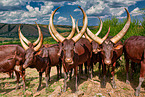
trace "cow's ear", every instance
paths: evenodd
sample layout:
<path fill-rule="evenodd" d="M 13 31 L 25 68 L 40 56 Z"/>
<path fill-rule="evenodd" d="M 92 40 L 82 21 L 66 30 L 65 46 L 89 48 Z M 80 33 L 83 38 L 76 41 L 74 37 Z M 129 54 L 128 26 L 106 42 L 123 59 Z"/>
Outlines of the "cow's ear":
<path fill-rule="evenodd" d="M 114 49 L 118 50 L 119 49 L 123 48 L 123 45 L 117 45 Z"/>

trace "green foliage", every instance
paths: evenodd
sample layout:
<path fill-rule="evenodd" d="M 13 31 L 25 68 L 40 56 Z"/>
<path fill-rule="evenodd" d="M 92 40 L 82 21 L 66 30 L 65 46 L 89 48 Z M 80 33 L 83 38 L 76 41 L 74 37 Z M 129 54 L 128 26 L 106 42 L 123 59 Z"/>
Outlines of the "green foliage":
<path fill-rule="evenodd" d="M 109 36 L 114 36 L 120 32 L 123 28 L 126 23 L 127 19 L 122 20 L 124 21 L 118 21 L 120 20 L 115 17 L 110 18 L 112 19 L 106 19 L 103 23 L 103 27 L 101 33 L 100 32 L 99 37 L 101 37 L 101 38 L 105 36 L 105 35 L 108 31 L 109 25 L 110 27 L 110 31 Z M 133 19 L 128 30 L 126 34 L 121 40 L 123 41 L 130 37 L 131 36 L 145 36 L 144 30 L 145 32 L 144 28 L 145 30 L 145 18 L 143 22 L 141 22 L 142 26 L 140 25 L 140 21 L 136 19 Z M 99 28 L 99 27 L 96 29 L 90 30 L 94 33 L 96 33 L 97 30 L 98 32 Z"/>

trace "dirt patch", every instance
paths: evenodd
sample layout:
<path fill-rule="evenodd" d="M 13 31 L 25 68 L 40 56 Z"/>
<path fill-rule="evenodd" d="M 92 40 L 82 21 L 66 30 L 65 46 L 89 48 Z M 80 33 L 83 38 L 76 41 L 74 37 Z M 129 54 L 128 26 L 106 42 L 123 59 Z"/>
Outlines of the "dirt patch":
<path fill-rule="evenodd" d="M 26 91 L 23 91 L 22 78 L 20 83 L 21 87 L 21 88 L 17 90 L 15 90 L 16 85 L 16 81 L 15 77 L 14 79 L 7 78 L 9 77 L 7 74 L 3 73 L 0 74 L 0 96 L 7 97 L 13 96 L 20 97 L 41 97 L 45 96 L 56 95 L 53 93 L 57 93 L 56 89 L 57 90 L 59 91 L 57 97 L 78 97 L 76 96 L 83 97 L 134 97 L 135 87 L 137 87 L 138 83 L 139 82 L 134 83 L 136 82 L 131 81 L 131 84 L 126 84 L 124 79 L 123 79 L 125 76 L 121 78 L 119 75 L 119 73 L 116 73 L 115 77 L 117 88 L 115 89 L 113 89 L 110 83 L 110 78 L 107 78 L 106 83 L 106 88 L 102 88 L 101 84 L 102 80 L 102 76 L 101 78 L 98 77 L 99 73 L 97 69 L 94 72 L 94 76 L 92 80 L 87 80 L 87 78 L 83 79 L 81 79 L 78 83 L 79 92 L 74 92 L 75 88 L 74 85 L 75 81 L 75 77 L 72 78 L 72 80 L 67 82 L 68 87 L 66 92 L 60 92 L 60 88 L 64 87 L 63 86 L 63 79 L 62 77 L 59 81 L 55 80 L 57 79 L 56 71 L 56 67 L 53 67 L 51 71 L 51 80 L 49 83 L 49 87 L 46 88 L 45 83 L 45 74 L 43 74 L 43 78 L 41 88 L 39 92 L 36 92 L 39 83 L 38 72 L 34 69 L 26 68 Z M 140 96 L 138 97 L 145 97 L 145 93 L 141 92 L 143 91 L 144 91 L 144 82 L 142 86 Z M 82 76 L 86 76 L 85 74 Z"/>

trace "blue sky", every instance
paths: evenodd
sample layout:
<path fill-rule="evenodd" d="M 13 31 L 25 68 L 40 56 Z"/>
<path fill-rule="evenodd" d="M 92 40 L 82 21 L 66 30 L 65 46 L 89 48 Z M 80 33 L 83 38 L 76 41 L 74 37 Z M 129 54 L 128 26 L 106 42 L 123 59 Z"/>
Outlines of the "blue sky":
<path fill-rule="evenodd" d="M 75 19 L 75 20 L 79 19 L 79 25 L 82 25 L 82 21 L 83 15 L 78 6 L 81 6 L 84 10 L 86 13 L 88 17 L 88 26 L 95 26 L 99 24 L 100 23 L 98 18 L 96 17 L 98 16 L 103 20 L 104 20 L 113 16 L 115 16 L 119 19 L 121 20 L 125 18 L 126 18 L 126 13 L 124 8 L 127 8 L 129 12 L 131 15 L 131 17 L 139 20 L 142 21 L 142 17 L 145 16 L 143 11 L 140 10 L 143 8 L 145 8 L 145 0 L 0 0 L 0 23 L 13 23 L 17 24 L 18 23 L 33 24 L 36 22 L 35 21 L 39 24 L 49 24 L 49 19 L 52 12 L 53 11 L 58 7 L 61 6 L 61 7 L 56 13 L 54 17 L 54 24 L 59 25 L 71 25 L 71 20 L 70 15 L 72 15 Z"/>

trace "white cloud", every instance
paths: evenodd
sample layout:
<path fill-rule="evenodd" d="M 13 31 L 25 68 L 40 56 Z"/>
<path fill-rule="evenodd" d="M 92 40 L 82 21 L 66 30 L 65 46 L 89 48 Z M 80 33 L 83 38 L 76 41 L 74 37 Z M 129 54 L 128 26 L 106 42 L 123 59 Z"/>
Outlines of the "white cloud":
<path fill-rule="evenodd" d="M 74 12 L 80 11 L 81 10 L 77 8 L 77 9 L 74 10 Z"/>
<path fill-rule="evenodd" d="M 60 16 L 59 17 L 57 23 L 59 23 L 63 21 L 65 21 L 66 23 L 67 19 L 67 18 Z"/>
<path fill-rule="evenodd" d="M 29 11 L 30 12 L 34 11 L 34 8 L 29 5 L 26 6 L 26 7 Z"/>
<path fill-rule="evenodd" d="M 137 7 L 138 8 L 136 8 L 132 11 L 129 13 L 133 16 L 142 15 L 143 14 L 141 10 Z"/>

